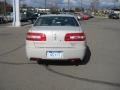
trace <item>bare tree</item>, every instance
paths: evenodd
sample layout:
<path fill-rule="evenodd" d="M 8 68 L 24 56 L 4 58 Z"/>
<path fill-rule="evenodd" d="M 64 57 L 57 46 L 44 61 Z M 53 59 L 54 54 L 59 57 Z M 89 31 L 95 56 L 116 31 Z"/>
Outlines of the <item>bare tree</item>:
<path fill-rule="evenodd" d="M 70 11 L 70 0 L 68 0 L 68 11 Z"/>
<path fill-rule="evenodd" d="M 100 2 L 99 0 L 92 0 L 91 2 L 91 6 L 92 10 L 96 10 L 99 6 Z"/>
<path fill-rule="evenodd" d="M 116 4 L 120 1 L 118 0 L 113 0 L 114 4 L 114 10 L 116 8 Z"/>
<path fill-rule="evenodd" d="M 6 0 L 4 0 L 4 16 L 6 16 Z"/>
<path fill-rule="evenodd" d="M 0 14 L 3 14 L 4 12 L 4 4 L 3 3 L 5 2 L 1 1 L 0 2 Z"/>

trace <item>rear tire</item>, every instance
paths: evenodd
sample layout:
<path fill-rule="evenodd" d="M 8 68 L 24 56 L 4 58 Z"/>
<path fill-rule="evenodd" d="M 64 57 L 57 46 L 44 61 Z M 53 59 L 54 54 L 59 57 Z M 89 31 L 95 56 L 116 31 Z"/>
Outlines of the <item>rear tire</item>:
<path fill-rule="evenodd" d="M 90 61 L 91 53 L 90 49 L 87 45 L 85 55 L 82 61 L 81 62 L 82 65 L 85 65 Z"/>
<path fill-rule="evenodd" d="M 25 63 L 28 64 L 36 64 L 36 62 L 31 60 L 28 58 L 27 57 Z"/>

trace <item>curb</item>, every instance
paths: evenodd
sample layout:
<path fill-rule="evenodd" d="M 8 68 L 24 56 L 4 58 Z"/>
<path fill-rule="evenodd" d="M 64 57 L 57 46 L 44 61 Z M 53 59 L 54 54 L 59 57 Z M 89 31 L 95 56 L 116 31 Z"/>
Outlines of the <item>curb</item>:
<path fill-rule="evenodd" d="M 104 16 L 106 17 L 98 16 L 93 16 L 96 18 L 103 18 L 107 19 L 109 17 Z"/>

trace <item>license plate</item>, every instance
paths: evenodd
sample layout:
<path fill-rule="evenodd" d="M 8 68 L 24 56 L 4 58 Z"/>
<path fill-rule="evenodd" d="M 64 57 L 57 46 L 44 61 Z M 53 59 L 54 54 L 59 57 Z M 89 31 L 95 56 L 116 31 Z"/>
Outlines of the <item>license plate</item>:
<path fill-rule="evenodd" d="M 63 58 L 63 52 L 61 51 L 48 51 L 47 54 L 47 58 L 50 59 L 59 59 Z"/>

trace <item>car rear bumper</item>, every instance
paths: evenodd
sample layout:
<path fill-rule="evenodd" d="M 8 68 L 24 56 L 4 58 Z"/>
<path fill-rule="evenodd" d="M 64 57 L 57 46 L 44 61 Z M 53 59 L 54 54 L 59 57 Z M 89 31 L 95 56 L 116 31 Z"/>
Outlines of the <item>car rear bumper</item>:
<path fill-rule="evenodd" d="M 81 46 L 83 47 L 75 48 L 46 48 L 48 49 L 44 48 L 38 48 L 26 47 L 26 54 L 28 59 L 31 60 L 37 61 L 38 60 L 82 60 L 84 58 L 86 50 L 86 46 Z M 49 51 L 61 51 L 63 53 L 63 57 L 61 58 L 53 59 L 55 58 L 48 58 L 47 55 L 48 50 Z"/>

